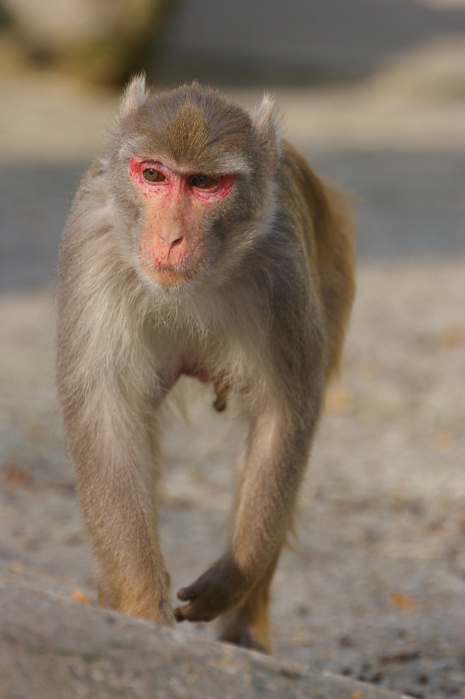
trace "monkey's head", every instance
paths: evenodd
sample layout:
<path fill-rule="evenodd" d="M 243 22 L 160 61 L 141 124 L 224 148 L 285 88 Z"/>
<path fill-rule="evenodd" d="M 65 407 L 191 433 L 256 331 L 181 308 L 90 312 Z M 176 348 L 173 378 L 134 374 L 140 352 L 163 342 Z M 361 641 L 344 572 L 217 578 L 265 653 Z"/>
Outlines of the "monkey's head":
<path fill-rule="evenodd" d="M 124 95 L 116 123 L 108 139 L 105 158 L 117 212 L 131 237 L 130 244 L 140 273 L 161 286 L 180 288 L 192 280 L 201 281 L 219 274 L 224 278 L 224 272 L 238 264 L 251 243 L 250 228 L 260 226 L 260 219 L 268 209 L 280 152 L 276 117 L 271 100 L 265 97 L 259 108 L 251 115 L 238 105 L 222 97 L 215 91 L 192 84 L 170 92 L 155 94 L 146 89 L 144 76 L 132 79 Z"/>

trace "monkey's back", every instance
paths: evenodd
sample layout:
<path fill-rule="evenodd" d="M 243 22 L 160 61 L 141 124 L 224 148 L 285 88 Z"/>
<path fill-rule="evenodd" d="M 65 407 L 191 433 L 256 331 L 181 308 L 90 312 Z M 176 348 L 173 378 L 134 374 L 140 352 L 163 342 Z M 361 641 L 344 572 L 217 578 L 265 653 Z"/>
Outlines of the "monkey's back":
<path fill-rule="evenodd" d="M 304 158 L 288 142 L 283 142 L 282 172 L 285 184 L 288 214 L 293 220 L 300 244 L 304 250 L 313 283 L 319 295 L 323 309 L 329 350 L 328 357 L 327 378 L 337 373 L 339 369 L 345 333 L 355 293 L 355 251 L 354 247 L 355 227 L 348 203 L 344 195 L 329 186 L 314 173 Z"/>

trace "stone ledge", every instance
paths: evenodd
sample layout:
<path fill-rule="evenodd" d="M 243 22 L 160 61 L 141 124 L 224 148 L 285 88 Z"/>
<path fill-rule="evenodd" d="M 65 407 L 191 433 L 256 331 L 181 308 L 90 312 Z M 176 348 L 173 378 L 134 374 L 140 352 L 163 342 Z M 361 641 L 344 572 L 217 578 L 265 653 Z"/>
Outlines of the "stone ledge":
<path fill-rule="evenodd" d="M 143 697 L 178 699 L 209 699 L 233 697 L 253 698 L 273 696 L 291 699 L 393 699 L 398 695 L 344 678 L 310 672 L 301 667 L 223 644 L 200 639 L 195 642 L 174 631 L 74 601 L 63 594 L 17 575 L 0 572 L 0 699 L 44 699 L 124 697 L 128 699 Z"/>

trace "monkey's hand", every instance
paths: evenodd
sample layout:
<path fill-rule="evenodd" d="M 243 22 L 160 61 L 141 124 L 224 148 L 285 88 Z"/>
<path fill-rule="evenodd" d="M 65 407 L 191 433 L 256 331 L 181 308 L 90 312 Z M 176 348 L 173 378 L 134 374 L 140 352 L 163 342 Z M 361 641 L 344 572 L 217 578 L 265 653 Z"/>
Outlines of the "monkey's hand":
<path fill-rule="evenodd" d="M 178 591 L 177 595 L 178 599 L 187 603 L 174 609 L 174 617 L 178 622 L 186 620 L 191 621 L 209 621 L 237 606 L 250 588 L 250 584 L 231 560 L 220 559 L 191 585 Z"/>

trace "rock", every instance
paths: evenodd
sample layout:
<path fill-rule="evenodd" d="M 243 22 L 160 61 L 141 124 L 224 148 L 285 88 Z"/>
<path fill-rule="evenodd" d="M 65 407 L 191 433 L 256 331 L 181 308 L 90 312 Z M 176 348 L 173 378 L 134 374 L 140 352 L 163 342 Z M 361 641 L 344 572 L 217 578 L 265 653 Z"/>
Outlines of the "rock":
<path fill-rule="evenodd" d="M 17 575 L 0 573 L 0 699 L 62 699 L 66 697 L 107 699 L 121 696 L 126 699 L 145 697 L 173 699 L 212 699 L 238 696 L 247 698 L 273 696 L 294 699 L 394 699 L 397 695 L 344 678 L 311 672 L 299 666 L 281 662 L 272 658 L 224 644 L 203 640 L 195 641 L 175 631 L 77 602 L 61 593 Z"/>

